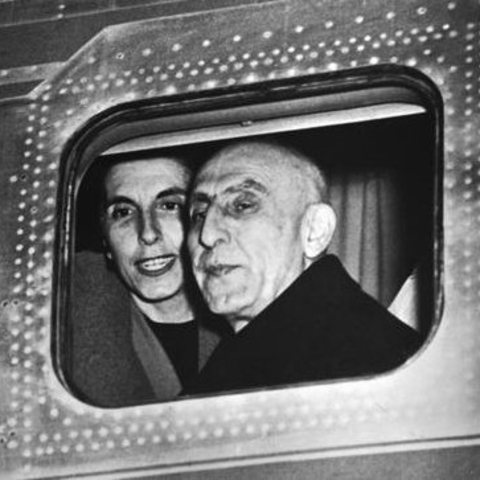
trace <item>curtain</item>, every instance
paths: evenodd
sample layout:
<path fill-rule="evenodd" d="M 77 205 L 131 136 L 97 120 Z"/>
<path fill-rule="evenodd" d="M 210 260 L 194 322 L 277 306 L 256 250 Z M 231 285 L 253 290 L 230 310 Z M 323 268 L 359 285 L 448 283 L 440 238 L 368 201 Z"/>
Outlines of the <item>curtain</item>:
<path fill-rule="evenodd" d="M 415 260 L 418 249 L 410 229 L 414 227 L 406 216 L 414 208 L 415 196 L 404 193 L 406 186 L 398 172 L 376 170 L 352 172 L 340 172 L 331 174 L 330 200 L 337 215 L 337 229 L 329 250 L 340 257 L 344 265 L 353 278 L 358 281 L 364 290 L 388 308 L 397 297 L 393 310 L 395 314 L 415 328 L 419 329 L 417 284 L 410 277 L 416 266 Z"/>

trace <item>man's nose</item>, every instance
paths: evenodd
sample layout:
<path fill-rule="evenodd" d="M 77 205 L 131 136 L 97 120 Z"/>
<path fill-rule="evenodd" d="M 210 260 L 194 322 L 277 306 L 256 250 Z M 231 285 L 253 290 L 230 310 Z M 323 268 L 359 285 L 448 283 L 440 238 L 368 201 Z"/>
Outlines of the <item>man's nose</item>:
<path fill-rule="evenodd" d="M 147 213 L 142 216 L 139 223 L 139 241 L 145 245 L 151 245 L 157 242 L 162 237 L 162 233 L 160 225 L 158 220 L 154 214 Z"/>
<path fill-rule="evenodd" d="M 212 205 L 207 211 L 201 229 L 199 241 L 205 248 L 213 248 L 219 243 L 228 241 L 229 235 L 225 220 L 219 209 Z"/>

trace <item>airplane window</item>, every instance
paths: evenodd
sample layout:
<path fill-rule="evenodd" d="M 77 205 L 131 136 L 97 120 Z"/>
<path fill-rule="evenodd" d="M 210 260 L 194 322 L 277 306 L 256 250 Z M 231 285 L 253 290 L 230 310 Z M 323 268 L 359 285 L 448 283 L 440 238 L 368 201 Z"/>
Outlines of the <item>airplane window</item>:
<path fill-rule="evenodd" d="M 437 125 L 429 109 L 406 103 L 401 108 L 384 102 L 366 110 L 340 110 L 318 119 L 291 116 L 252 126 L 242 118 L 237 129 L 193 125 L 190 130 L 157 134 L 154 129 L 141 136 L 136 133 L 103 149 L 85 170 L 75 200 L 74 239 L 68 319 L 63 332 L 62 372 L 71 390 L 83 401 L 106 408 L 168 401 L 198 394 L 212 394 L 350 378 L 387 372 L 405 363 L 423 344 L 436 320 L 438 261 L 434 244 L 439 241 L 436 194 L 439 169 L 436 148 Z"/>

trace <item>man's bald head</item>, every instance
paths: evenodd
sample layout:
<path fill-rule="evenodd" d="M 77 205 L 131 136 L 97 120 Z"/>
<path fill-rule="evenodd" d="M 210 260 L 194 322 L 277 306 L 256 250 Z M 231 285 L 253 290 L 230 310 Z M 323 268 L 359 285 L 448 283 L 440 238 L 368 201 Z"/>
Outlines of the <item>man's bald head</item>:
<path fill-rule="evenodd" d="M 269 165 L 282 172 L 286 175 L 290 183 L 290 194 L 299 193 L 306 204 L 321 202 L 328 202 L 328 187 L 325 175 L 319 166 L 304 154 L 293 148 L 276 141 L 259 138 L 257 139 L 240 140 L 231 143 L 217 152 L 203 167 L 202 171 L 222 162 L 236 162 L 245 161 L 261 163 L 265 166 Z"/>
<path fill-rule="evenodd" d="M 233 321 L 248 320 L 254 317 L 284 290 L 314 261 L 325 251 L 335 228 L 335 216 L 331 207 L 326 204 L 327 189 L 324 175 L 312 161 L 294 150 L 279 143 L 258 139 L 233 142 L 216 153 L 200 170 L 193 186 L 190 211 L 192 223 L 188 241 L 196 278 L 209 306 L 214 312 L 224 314 Z"/>

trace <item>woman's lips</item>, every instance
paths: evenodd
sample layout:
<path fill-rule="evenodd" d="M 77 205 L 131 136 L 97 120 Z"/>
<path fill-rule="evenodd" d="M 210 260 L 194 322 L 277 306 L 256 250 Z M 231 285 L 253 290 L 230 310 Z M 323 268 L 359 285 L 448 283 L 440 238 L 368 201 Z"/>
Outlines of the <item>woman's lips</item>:
<path fill-rule="evenodd" d="M 174 255 L 169 255 L 165 256 L 159 256 L 140 260 L 134 263 L 141 274 L 154 277 L 162 275 L 171 269 L 175 263 L 177 257 Z"/>

